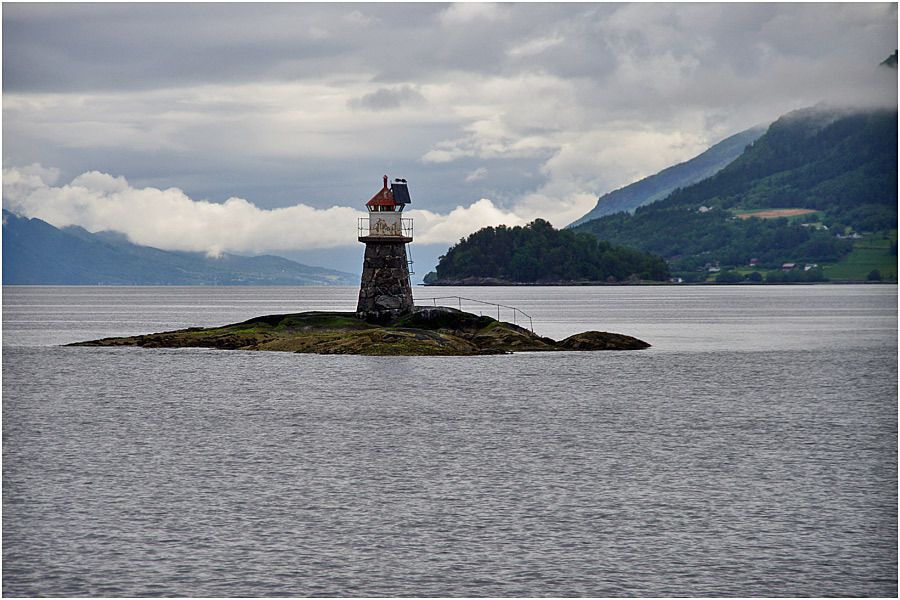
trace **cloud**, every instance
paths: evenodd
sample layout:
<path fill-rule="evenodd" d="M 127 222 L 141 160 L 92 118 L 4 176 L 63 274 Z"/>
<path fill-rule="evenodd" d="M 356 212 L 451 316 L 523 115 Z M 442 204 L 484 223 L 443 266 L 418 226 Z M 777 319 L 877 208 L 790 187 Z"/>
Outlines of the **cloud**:
<path fill-rule="evenodd" d="M 543 53 L 545 50 L 561 44 L 566 40 L 561 36 L 553 35 L 551 36 L 544 36 L 530 40 L 515 46 L 508 51 L 509 55 L 515 57 L 527 57 Z"/>
<path fill-rule="evenodd" d="M 424 244 L 444 243 L 451 244 L 483 227 L 490 225 L 506 224 L 512 226 L 525 224 L 527 220 L 511 211 L 505 211 L 495 206 L 491 200 L 481 199 L 467 207 L 459 206 L 455 208 L 447 215 L 442 215 L 424 210 L 416 210 L 414 214 L 415 220 L 416 240 Z"/>
<path fill-rule="evenodd" d="M 317 209 L 302 204 L 278 209 L 261 209 L 244 199 L 233 197 L 222 203 L 193 200 L 180 189 L 134 188 L 124 178 L 94 171 L 81 174 L 68 184 L 57 187 L 49 185 L 39 178 L 15 168 L 4 168 L 3 173 L 3 206 L 18 214 L 44 220 L 58 227 L 78 225 L 92 232 L 108 230 L 124 233 L 133 243 L 169 250 L 200 251 L 216 256 L 224 251 L 254 253 L 282 250 L 341 246 L 355 242 L 357 218 L 365 214 L 353 208 L 336 206 L 326 209 Z"/>
<path fill-rule="evenodd" d="M 504 8 L 495 3 L 483 2 L 458 2 L 452 4 L 440 14 L 440 22 L 446 26 L 463 25 L 475 21 L 493 21 L 504 18 L 506 15 Z"/>
<path fill-rule="evenodd" d="M 53 168 L 46 168 L 37 163 L 33 164 L 8 171 L 4 170 L 3 177 L 4 195 L 8 187 L 11 190 L 27 190 L 39 187 L 52 185 L 57 181 L 60 175 L 59 169 Z"/>
<path fill-rule="evenodd" d="M 426 103 L 425 98 L 412 86 L 407 85 L 396 88 L 382 88 L 358 98 L 353 98 L 348 101 L 350 108 L 377 111 L 390 110 L 404 107 L 421 106 Z"/>
<path fill-rule="evenodd" d="M 420 191 L 413 206 L 441 215 L 500 217 L 476 201 L 487 198 L 496 211 L 519 219 L 540 216 L 564 226 L 563 216 L 590 204 L 588 200 L 691 157 L 728 135 L 822 101 L 849 106 L 897 106 L 897 73 L 876 66 L 896 48 L 897 7 L 891 3 L 809 4 L 554 3 L 492 4 L 377 3 L 351 6 L 334 3 L 228 4 L 10 3 L 3 9 L 3 165 L 51 164 L 67 182 L 92 171 L 126 176 L 130 190 L 178 190 L 192 202 L 223 202 L 232 197 L 252 198 L 261 219 L 272 210 L 303 205 L 314 211 L 362 204 L 383 172 L 405 177 Z M 98 192 L 103 198 L 137 192 Z"/>
<path fill-rule="evenodd" d="M 351 246 L 357 243 L 357 219 L 367 216 L 365 211 L 338 205 L 321 210 L 304 204 L 265 210 L 242 198 L 232 197 L 221 204 L 192 199 L 179 188 L 132 187 L 124 177 L 93 171 L 81 174 L 65 185 L 54 186 L 55 171 L 31 164 L 28 168 L 3 168 L 3 206 L 10 211 L 31 218 L 38 218 L 58 227 L 77 225 L 91 231 L 114 231 L 124 233 L 132 243 L 168 250 L 193 251 L 216 255 L 227 252 L 256 254 L 270 252 Z M 466 206 L 457 206 L 446 214 L 420 209 L 406 213 L 414 219 L 416 241 L 423 244 L 450 244 L 487 225 L 522 225 L 548 212 L 534 203 L 503 210 L 488 199 L 480 199 Z M 567 220 L 572 207 L 564 205 L 560 210 Z M 582 214 L 592 206 L 579 206 Z"/>
<path fill-rule="evenodd" d="M 379 22 L 380 20 L 370 15 L 365 14 L 359 10 L 354 10 L 343 16 L 343 19 L 350 24 L 365 27 Z"/>
<path fill-rule="evenodd" d="M 488 169 L 484 167 L 479 167 L 470 173 L 466 176 L 465 181 L 472 182 L 484 179 L 488 173 Z"/>

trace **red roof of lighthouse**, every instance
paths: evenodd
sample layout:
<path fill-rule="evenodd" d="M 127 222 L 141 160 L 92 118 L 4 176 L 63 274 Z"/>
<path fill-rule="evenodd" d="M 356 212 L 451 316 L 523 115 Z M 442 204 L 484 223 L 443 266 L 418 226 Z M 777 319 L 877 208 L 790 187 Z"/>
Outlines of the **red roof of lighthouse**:
<path fill-rule="evenodd" d="M 384 183 L 382 189 L 373 196 L 366 204 L 366 206 L 398 206 L 394 199 L 393 193 L 388 186 L 388 178 L 386 174 L 383 179 Z"/>

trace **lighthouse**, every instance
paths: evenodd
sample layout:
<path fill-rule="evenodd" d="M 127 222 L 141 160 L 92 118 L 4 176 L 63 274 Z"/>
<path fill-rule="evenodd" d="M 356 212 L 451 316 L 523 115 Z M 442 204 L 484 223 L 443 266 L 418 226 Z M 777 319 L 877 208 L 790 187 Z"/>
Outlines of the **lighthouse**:
<path fill-rule="evenodd" d="M 396 317 L 413 310 L 413 302 L 406 244 L 412 242 L 412 219 L 402 217 L 403 207 L 411 202 L 406 179 L 396 179 L 389 184 L 386 174 L 383 179 L 383 187 L 366 204 L 369 217 L 359 219 L 359 242 L 366 244 L 357 310 L 357 314 L 360 318 L 377 321 Z"/>

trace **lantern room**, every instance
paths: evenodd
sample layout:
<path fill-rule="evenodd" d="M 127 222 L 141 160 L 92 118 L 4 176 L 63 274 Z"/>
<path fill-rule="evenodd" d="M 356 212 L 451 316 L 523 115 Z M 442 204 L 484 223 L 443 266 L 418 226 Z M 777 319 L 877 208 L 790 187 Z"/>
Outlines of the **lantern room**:
<path fill-rule="evenodd" d="M 383 187 L 365 204 L 369 213 L 369 218 L 365 221 L 360 219 L 360 241 L 366 241 L 361 238 L 388 237 L 411 238 L 412 219 L 404 219 L 400 217 L 405 205 L 411 203 L 406 180 L 398 178 L 389 184 L 387 174 L 383 178 Z"/>

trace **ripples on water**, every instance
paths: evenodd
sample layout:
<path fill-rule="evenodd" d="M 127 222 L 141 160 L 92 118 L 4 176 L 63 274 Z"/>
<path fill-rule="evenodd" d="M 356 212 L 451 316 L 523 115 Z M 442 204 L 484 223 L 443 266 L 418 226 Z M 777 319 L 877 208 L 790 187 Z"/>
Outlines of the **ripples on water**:
<path fill-rule="evenodd" d="M 3 590 L 5 595 L 144 596 L 685 596 L 895 596 L 897 591 L 897 356 L 895 287 L 820 286 L 797 288 L 726 288 L 641 289 L 601 288 L 566 290 L 463 290 L 538 313 L 536 330 L 555 337 L 596 327 L 637 335 L 655 344 L 651 350 L 628 353 L 555 353 L 465 358 L 374 358 L 196 350 L 65 348 L 45 345 L 104 335 L 235 321 L 305 302 L 352 310 L 352 290 L 258 289 L 260 306 L 251 303 L 253 290 L 111 290 L 4 288 L 3 418 Z M 804 320 L 803 305 L 819 317 Z M 550 303 L 565 310 L 542 313 Z"/>

